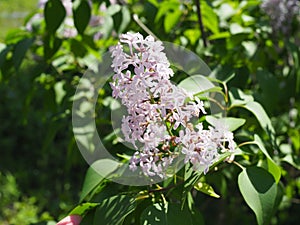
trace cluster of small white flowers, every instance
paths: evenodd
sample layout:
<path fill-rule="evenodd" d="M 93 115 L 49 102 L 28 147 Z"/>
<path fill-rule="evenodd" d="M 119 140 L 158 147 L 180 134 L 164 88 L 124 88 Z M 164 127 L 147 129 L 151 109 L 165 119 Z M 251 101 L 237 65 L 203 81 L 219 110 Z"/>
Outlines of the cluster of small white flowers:
<path fill-rule="evenodd" d="M 262 10 L 270 17 L 271 21 L 271 25 L 274 31 L 279 32 L 281 32 L 286 35 L 290 33 L 291 32 L 293 19 L 297 16 L 299 17 L 300 4 L 298 0 L 264 0 L 261 5 Z"/>
<path fill-rule="evenodd" d="M 204 130 L 201 122 L 196 126 L 197 130 L 196 132 L 191 126 L 186 128 L 185 131 L 181 130 L 179 132 L 179 136 L 175 141 L 182 144 L 182 153 L 185 154 L 185 163 L 192 162 L 194 170 L 203 170 L 205 175 L 208 172 L 209 168 L 214 162 L 218 161 L 220 154 L 228 151 L 233 152 L 234 148 L 233 133 L 221 126 L 209 127 L 209 130 Z M 225 148 L 224 143 L 228 142 L 227 148 Z"/>
<path fill-rule="evenodd" d="M 195 166 L 204 165 L 206 173 L 209 167 L 218 157 L 219 153 L 214 151 L 219 150 L 224 142 L 233 141 L 233 136 L 221 134 L 215 129 L 205 130 L 199 130 L 197 133 L 189 131 L 189 123 L 192 117 L 199 117 L 200 114 L 206 114 L 203 102 L 188 93 L 183 89 L 171 83 L 170 78 L 173 74 L 170 64 L 163 50 L 162 42 L 154 40 L 153 36 L 148 36 L 144 39 L 142 35 L 138 33 L 128 33 L 122 35 L 118 44 L 110 49 L 113 59 L 112 66 L 115 72 L 111 85 L 113 92 L 113 97 L 121 99 L 122 103 L 127 109 L 128 115 L 123 117 L 122 122 L 122 131 L 126 141 L 130 142 L 137 149 L 137 142 L 143 146 L 131 158 L 130 169 L 135 170 L 138 164 L 145 175 L 152 176 L 157 175 L 163 177 L 167 168 L 176 156 L 174 149 L 178 147 L 182 149 L 182 153 L 186 155 L 186 161 L 190 161 Z M 186 133 L 180 130 L 178 137 L 172 133 L 178 133 L 178 129 L 183 129 L 185 127 Z M 198 154 L 197 159 L 194 154 Z"/>

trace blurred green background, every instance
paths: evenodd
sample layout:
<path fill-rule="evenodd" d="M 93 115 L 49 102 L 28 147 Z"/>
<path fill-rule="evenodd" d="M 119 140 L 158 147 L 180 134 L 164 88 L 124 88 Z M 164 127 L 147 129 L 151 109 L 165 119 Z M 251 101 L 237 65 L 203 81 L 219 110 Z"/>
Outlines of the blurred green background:
<path fill-rule="evenodd" d="M 38 2 L 37 0 L 28 0 L 24 1 L 20 0 L 0 0 L 0 26 L 1 30 L 0 35 L 0 41 L 3 41 L 8 31 L 13 28 L 16 28 L 24 24 L 24 18 L 34 11 L 33 10 L 37 8 Z"/>

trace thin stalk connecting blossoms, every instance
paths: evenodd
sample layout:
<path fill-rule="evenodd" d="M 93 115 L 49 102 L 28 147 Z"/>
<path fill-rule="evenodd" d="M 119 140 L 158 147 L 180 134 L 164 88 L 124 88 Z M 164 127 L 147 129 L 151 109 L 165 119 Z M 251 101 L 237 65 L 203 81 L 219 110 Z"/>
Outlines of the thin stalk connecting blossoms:
<path fill-rule="evenodd" d="M 114 98 L 118 98 L 127 109 L 128 115 L 124 115 L 122 121 L 122 131 L 126 141 L 132 143 L 136 150 L 130 161 L 130 169 L 134 171 L 139 165 L 146 176 L 156 176 L 165 177 L 169 166 L 178 155 L 183 154 L 185 163 L 190 162 L 195 170 L 201 170 L 207 173 L 211 165 L 220 159 L 220 155 L 226 151 L 233 151 L 234 147 L 233 134 L 221 125 L 204 130 L 202 123 L 193 125 L 191 122 L 192 118 L 198 118 L 206 113 L 203 102 L 183 89 L 171 83 L 170 78 L 173 74 L 170 64 L 166 56 L 162 42 L 154 40 L 153 36 L 148 36 L 144 39 L 142 35 L 138 33 L 128 33 L 121 35 L 119 44 L 111 48 L 111 51 L 113 60 L 112 65 L 114 72 L 113 81 L 111 82 L 112 94 Z"/>

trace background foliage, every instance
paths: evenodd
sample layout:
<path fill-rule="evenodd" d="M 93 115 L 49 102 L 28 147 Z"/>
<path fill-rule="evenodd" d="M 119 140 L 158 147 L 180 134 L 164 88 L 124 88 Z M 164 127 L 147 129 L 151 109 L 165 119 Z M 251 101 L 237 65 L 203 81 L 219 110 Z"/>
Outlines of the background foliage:
<path fill-rule="evenodd" d="M 230 100 L 228 111 L 228 116 L 246 119 L 244 126 L 235 131 L 236 143 L 251 141 L 255 144 L 240 146 L 241 153 L 234 159 L 248 168 L 241 173 L 240 167 L 225 164 L 205 177 L 205 183 L 210 184 L 222 198 L 213 198 L 197 191 L 197 187 L 192 189 L 193 205 L 190 220 L 197 224 L 239 224 L 241 220 L 245 224 L 256 224 L 255 214 L 251 210 L 251 201 L 244 196 L 247 191 L 241 188 L 253 174 L 263 174 L 260 169 L 264 168 L 272 175 L 270 184 L 276 180 L 278 193 L 282 192 L 281 198 L 276 200 L 278 207 L 268 224 L 297 224 L 300 207 L 300 128 L 299 103 L 300 81 L 299 65 L 300 50 L 299 13 L 289 19 L 291 23 L 282 22 L 281 26 L 291 26 L 284 32 L 273 25 L 272 19 L 262 7 L 260 0 L 244 1 L 230 1 L 226 0 L 200 1 L 203 29 L 200 29 L 196 2 L 172 0 L 160 1 L 95 1 L 91 2 L 80 0 L 74 1 L 71 11 L 58 0 L 50 0 L 47 4 L 37 9 L 25 19 L 24 26 L 9 31 L 0 45 L 0 146 L 1 150 L 0 165 L 0 224 L 49 224 L 63 217 L 77 205 L 80 198 L 93 202 L 83 206 L 82 211 L 87 211 L 86 221 L 96 213 L 96 218 L 112 219 L 108 223 L 116 224 L 121 221 L 125 224 L 145 224 L 156 224 L 148 215 L 153 213 L 162 218 L 168 218 L 169 224 L 181 219 L 175 216 L 180 214 L 180 205 L 175 201 L 165 204 L 162 209 L 159 193 L 136 204 L 133 197 L 125 193 L 137 193 L 148 188 L 141 189 L 114 184 L 104 180 L 96 184 L 88 191 L 82 188 L 88 166 L 82 158 L 77 148 L 71 126 L 71 116 L 72 98 L 79 80 L 87 68 L 93 66 L 107 49 L 117 42 L 119 34 L 129 31 L 139 32 L 145 35 L 152 34 L 161 40 L 177 43 L 194 51 L 210 66 L 216 78 L 225 82 Z M 110 88 L 105 88 L 99 93 L 98 108 L 107 113 L 97 117 L 97 127 L 110 134 L 109 105 Z M 120 146 L 108 136 L 104 139 L 113 150 L 121 150 Z M 174 197 L 183 190 L 175 190 L 170 198 Z M 108 206 L 115 210 L 103 215 Z M 259 110 L 257 104 L 262 105 L 267 114 Z M 68 22 L 67 18 L 74 18 L 73 24 Z M 119 192 L 124 194 L 116 197 Z"/>

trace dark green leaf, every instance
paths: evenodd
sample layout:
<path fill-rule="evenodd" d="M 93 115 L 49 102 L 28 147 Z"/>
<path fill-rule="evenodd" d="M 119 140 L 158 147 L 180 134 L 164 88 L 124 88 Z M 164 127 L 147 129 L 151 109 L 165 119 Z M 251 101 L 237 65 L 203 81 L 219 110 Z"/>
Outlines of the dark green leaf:
<path fill-rule="evenodd" d="M 75 39 L 71 39 L 70 41 L 71 47 L 72 52 L 74 53 L 76 57 L 84 57 L 86 54 L 87 53 L 87 49 L 83 43 L 84 42 Z"/>
<path fill-rule="evenodd" d="M 10 47 L 5 45 L 1 43 L 0 44 L 0 69 L 6 60 L 6 57 L 9 51 L 10 51 Z"/>
<path fill-rule="evenodd" d="M 267 158 L 267 167 L 268 171 L 272 174 L 277 184 L 279 182 L 281 175 L 281 170 L 280 168 L 273 160 L 264 146 L 263 142 L 258 135 L 254 135 L 254 142 L 264 154 Z"/>
<path fill-rule="evenodd" d="M 180 204 L 171 203 L 161 204 L 157 203 L 155 204 L 150 206 L 145 209 L 142 214 L 140 218 L 140 224 L 147 225 L 175 225 L 192 224 L 192 220 L 191 213 L 185 207 L 182 211 Z"/>
<path fill-rule="evenodd" d="M 54 36 L 46 35 L 44 38 L 44 54 L 46 59 L 49 59 L 55 55 L 55 54 L 59 49 L 62 43 L 62 40 Z"/>
<path fill-rule="evenodd" d="M 97 210 L 94 208 L 90 210 L 89 210 L 83 218 L 80 224 L 81 225 L 93 225 L 94 223 L 95 211 Z"/>
<path fill-rule="evenodd" d="M 73 3 L 73 10 L 74 24 L 79 34 L 83 34 L 84 32 L 84 31 L 89 23 L 91 16 L 91 9 L 89 3 L 85 0 L 78 0 Z"/>
<path fill-rule="evenodd" d="M 33 42 L 33 39 L 28 39 L 26 38 L 17 43 L 14 48 L 13 55 L 13 61 L 15 69 L 18 70 L 23 60 L 28 49 L 29 49 Z"/>
<path fill-rule="evenodd" d="M 280 97 L 279 83 L 276 76 L 273 74 L 265 70 L 259 70 L 257 71 L 257 75 L 256 75 L 260 90 L 261 93 L 257 93 L 256 97 L 264 106 L 269 111 L 273 111 L 278 105 L 279 95 Z"/>
<path fill-rule="evenodd" d="M 45 6 L 44 14 L 46 25 L 47 30 L 51 33 L 49 34 L 54 34 L 56 31 L 60 26 L 64 20 L 65 16 L 66 16 L 66 12 L 65 8 L 60 0 L 48 0 Z"/>
<path fill-rule="evenodd" d="M 102 202 L 100 204 L 97 208 L 95 213 L 94 224 L 95 225 L 117 225 L 121 224 L 125 217 L 129 214 L 135 210 L 136 206 L 135 198 L 130 197 L 125 195 L 118 195 L 106 199 Z"/>
<path fill-rule="evenodd" d="M 229 94 L 231 103 L 231 107 L 241 107 L 246 109 L 254 114 L 261 126 L 272 139 L 274 139 L 275 130 L 274 130 L 273 126 L 269 117 L 262 106 L 262 105 L 257 102 L 254 101 L 253 97 L 244 93 L 240 89 L 236 89 L 234 88 L 230 90 Z"/>
<path fill-rule="evenodd" d="M 192 225 L 204 225 L 205 223 L 204 224 L 204 219 L 202 215 L 199 211 L 195 209 L 195 210 L 192 211 Z"/>

